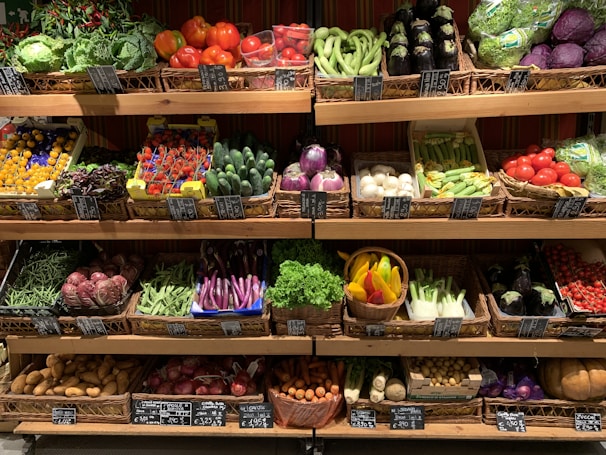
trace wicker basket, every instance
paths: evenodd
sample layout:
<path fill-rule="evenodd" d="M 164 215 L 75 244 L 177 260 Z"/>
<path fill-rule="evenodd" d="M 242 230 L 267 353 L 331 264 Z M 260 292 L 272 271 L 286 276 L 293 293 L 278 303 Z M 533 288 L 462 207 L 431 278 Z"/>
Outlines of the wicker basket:
<path fill-rule="evenodd" d="M 424 406 L 424 418 L 426 422 L 437 423 L 482 423 L 482 409 L 483 403 L 482 398 L 477 398 L 467 401 L 455 401 L 451 402 L 445 401 L 436 402 L 402 401 L 396 402 L 388 400 L 384 400 L 379 403 L 373 403 L 367 398 L 360 398 L 355 404 L 346 404 L 348 422 L 351 421 L 351 412 L 353 409 L 368 410 L 375 410 L 377 423 L 390 423 L 390 410 L 392 406 Z"/>
<path fill-rule="evenodd" d="M 566 428 L 575 428 L 575 413 L 596 413 L 600 414 L 603 420 L 606 415 L 606 402 L 581 402 L 552 399 L 547 399 L 535 401 L 518 401 L 501 398 L 484 398 L 483 420 L 485 424 L 492 425 L 496 425 L 497 420 L 496 416 L 498 412 L 522 412 L 527 426 L 559 427 Z"/>
<path fill-rule="evenodd" d="M 277 216 L 283 218 L 301 218 L 301 191 L 288 191 L 280 189 L 283 175 L 279 175 L 277 181 L 275 196 L 277 211 Z M 348 176 L 343 176 L 344 185 L 342 189 L 337 191 L 327 191 L 326 210 L 326 218 L 349 218 L 351 213 L 350 204 L 350 185 Z"/>
<path fill-rule="evenodd" d="M 462 289 L 466 289 L 466 299 L 475 317 L 463 320 L 458 337 L 462 338 L 473 337 L 482 337 L 487 336 L 490 318 L 487 301 L 471 258 L 463 255 L 426 256 L 408 256 L 404 258 L 411 270 L 421 267 L 434 270 L 434 276 L 445 276 L 452 275 L 454 280 Z M 435 321 L 411 321 L 403 307 L 396 315 L 400 318 L 381 322 L 382 332 L 381 337 L 392 338 L 425 339 L 433 336 Z M 346 311 L 343 318 L 345 336 L 362 337 L 369 335 L 369 326 L 374 326 L 376 321 L 354 316 Z"/>
<path fill-rule="evenodd" d="M 142 382 L 150 362 L 142 364 L 134 378 L 129 385 L 127 392 L 117 395 L 92 398 L 87 396 L 81 397 L 18 395 L 10 392 L 10 385 L 0 391 L 0 417 L 7 420 L 52 422 L 52 409 L 57 408 L 76 408 L 76 422 L 81 423 L 99 423 L 126 424 L 130 423 L 131 413 L 131 393 L 142 387 Z M 26 373 L 44 364 L 41 358 L 34 363 L 28 365 L 21 373 Z"/>
<path fill-rule="evenodd" d="M 484 274 L 488 267 L 496 263 L 504 264 L 514 259 L 503 255 L 475 255 L 473 260 L 478 278 L 485 293 L 487 305 L 491 316 L 490 324 L 495 335 L 501 337 L 517 337 L 519 332 L 523 317 L 507 315 L 500 311 L 498 304 L 491 291 L 490 286 Z M 543 336 L 547 338 L 556 338 L 562 335 L 569 327 L 585 327 L 595 329 L 599 328 L 603 331 L 596 335 L 596 339 L 606 337 L 606 318 L 597 317 L 593 318 L 581 318 L 559 317 L 555 316 L 548 318 L 548 322 Z"/>
<path fill-rule="evenodd" d="M 276 335 L 289 335 L 288 324 L 289 320 L 305 320 L 305 335 L 310 336 L 335 336 L 343 334 L 342 324 L 343 302 L 339 301 L 334 303 L 329 310 L 324 310 L 311 305 L 290 309 L 271 307 L 271 319 L 274 324 L 275 330 Z"/>
<path fill-rule="evenodd" d="M 55 199 L 53 200 L 38 200 L 37 202 L 41 215 L 41 220 L 75 220 L 79 219 L 75 208 L 71 199 Z M 123 197 L 112 201 L 105 201 L 97 200 L 97 204 L 101 221 L 111 220 L 116 221 L 125 221 L 129 219 L 129 216 L 126 205 L 127 197 Z"/>
<path fill-rule="evenodd" d="M 388 321 L 392 320 L 405 300 L 408 288 L 408 282 L 409 278 L 407 265 L 402 258 L 392 251 L 381 247 L 365 247 L 357 250 L 350 255 L 344 266 L 344 278 L 346 283 L 344 289 L 348 310 L 353 316 L 370 321 Z M 402 280 L 402 290 L 401 294 L 394 303 L 378 305 L 364 302 L 355 299 L 349 291 L 347 284 L 350 281 L 349 270 L 357 256 L 363 253 L 374 253 L 380 255 L 384 254 L 390 257 L 392 264 L 399 266 Z"/>
<path fill-rule="evenodd" d="M 44 94 L 97 93 L 88 73 L 67 74 L 59 72 L 52 72 L 50 73 L 28 73 L 24 74 L 24 78 L 32 94 Z M 138 93 L 163 92 L 160 75 L 163 65 L 156 65 L 155 67 L 142 72 L 118 70 L 116 72 L 122 86 L 124 93 Z"/>

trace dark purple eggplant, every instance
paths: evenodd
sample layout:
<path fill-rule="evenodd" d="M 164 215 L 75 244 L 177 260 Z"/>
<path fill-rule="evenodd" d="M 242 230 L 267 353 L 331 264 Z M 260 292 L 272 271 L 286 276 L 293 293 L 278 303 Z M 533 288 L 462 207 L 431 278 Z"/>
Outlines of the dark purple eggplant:
<path fill-rule="evenodd" d="M 459 69 L 458 50 L 453 40 L 448 40 L 440 43 L 437 48 L 437 53 L 436 64 L 437 68 L 442 69 L 448 69 L 452 71 L 458 71 Z"/>
<path fill-rule="evenodd" d="M 505 270 L 503 266 L 497 263 L 492 265 L 487 269 L 486 273 L 486 277 L 489 283 L 489 284 L 500 283 L 504 282 Z"/>
<path fill-rule="evenodd" d="M 453 10 L 449 7 L 445 5 L 441 5 L 436 9 L 435 13 L 431 17 L 430 21 L 434 30 L 438 30 L 441 26 L 447 24 L 454 25 Z"/>
<path fill-rule="evenodd" d="M 401 45 L 407 47 L 409 46 L 409 42 L 406 34 L 402 33 L 399 33 L 393 36 L 392 36 L 389 42 L 388 56 L 396 47 Z"/>
<path fill-rule="evenodd" d="M 554 293 L 552 290 L 548 289 L 541 285 L 534 285 L 529 296 L 526 299 L 526 305 L 527 315 L 532 316 L 552 316 L 555 314 L 557 301 Z"/>
<path fill-rule="evenodd" d="M 431 34 L 426 32 L 422 32 L 418 34 L 417 34 L 414 41 L 414 46 L 416 47 L 423 46 L 421 47 L 433 48 L 434 44 L 433 39 Z"/>
<path fill-rule="evenodd" d="M 388 61 L 388 72 L 390 76 L 398 76 L 407 75 L 411 74 L 411 67 L 410 56 L 407 47 L 401 45 L 397 45 L 390 53 Z"/>
<path fill-rule="evenodd" d="M 494 282 L 491 286 L 491 292 L 494 298 L 497 302 L 499 302 L 501 297 L 504 293 L 508 291 L 508 289 L 506 285 L 502 283 L 496 282 Z"/>
<path fill-rule="evenodd" d="M 414 48 L 413 55 L 413 68 L 415 73 L 420 73 L 423 71 L 430 71 L 435 69 L 435 63 L 432 49 L 426 47 L 418 46 Z"/>
<path fill-rule="evenodd" d="M 397 9 L 395 13 L 395 20 L 403 22 L 406 28 L 407 32 L 410 30 L 410 26 L 415 19 L 414 12 L 414 8 L 410 2 L 403 2 Z"/>
<path fill-rule="evenodd" d="M 426 32 L 431 34 L 431 27 L 430 23 L 426 20 L 416 19 L 418 20 L 413 21 L 411 25 L 411 29 L 409 37 L 414 41 L 417 35 L 421 33 Z"/>
<path fill-rule="evenodd" d="M 531 293 L 532 289 L 532 282 L 530 270 L 528 263 L 523 260 L 516 264 L 514 268 L 514 275 L 512 283 L 511 289 L 518 292 L 525 297 Z"/>
<path fill-rule="evenodd" d="M 500 310 L 507 314 L 514 316 L 524 316 L 526 313 L 526 309 L 524 300 L 523 295 L 516 291 L 507 291 L 501 295 L 498 304 Z"/>
<path fill-rule="evenodd" d="M 402 33 L 406 35 L 407 31 L 404 23 L 400 21 L 395 21 L 389 30 L 388 37 L 390 40 L 394 35 Z"/>
<path fill-rule="evenodd" d="M 417 18 L 429 20 L 435 13 L 439 5 L 439 0 L 417 0 L 415 8 L 415 15 Z"/>
<path fill-rule="evenodd" d="M 448 24 L 443 24 L 445 25 L 440 26 L 436 32 L 435 33 L 436 42 L 439 42 L 449 40 L 455 40 L 455 35 L 454 28 L 452 25 Z"/>

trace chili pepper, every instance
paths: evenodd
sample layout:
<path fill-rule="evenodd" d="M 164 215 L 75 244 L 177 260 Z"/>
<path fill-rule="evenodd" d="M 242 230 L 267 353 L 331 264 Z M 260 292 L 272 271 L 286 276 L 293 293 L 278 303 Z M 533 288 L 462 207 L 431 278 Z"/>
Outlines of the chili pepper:
<path fill-rule="evenodd" d="M 217 22 L 214 26 L 210 27 L 207 33 L 206 39 L 206 43 L 209 47 L 212 46 L 217 45 L 222 49 L 226 51 L 232 50 L 238 46 L 240 42 L 240 35 L 238 29 L 233 23 L 227 22 Z"/>
<path fill-rule="evenodd" d="M 233 68 L 235 64 L 235 60 L 233 55 L 229 52 L 223 49 L 217 45 L 212 45 L 207 48 L 203 51 L 200 58 L 200 64 L 207 65 L 215 64 L 219 65 L 223 65 L 227 68 Z"/>
<path fill-rule="evenodd" d="M 176 68 L 197 68 L 200 63 L 201 51 L 190 45 L 185 45 L 177 50 L 170 58 L 169 63 L 171 67 Z"/>
<path fill-rule="evenodd" d="M 180 31 L 176 30 L 166 30 L 157 34 L 154 40 L 154 46 L 159 56 L 168 62 L 171 56 L 180 48 L 186 44 L 185 39 Z"/>
<path fill-rule="evenodd" d="M 211 26 L 205 20 L 203 16 L 194 16 L 183 23 L 180 30 L 185 39 L 187 44 L 197 48 L 202 49 L 206 47 L 206 39 L 207 33 Z"/>

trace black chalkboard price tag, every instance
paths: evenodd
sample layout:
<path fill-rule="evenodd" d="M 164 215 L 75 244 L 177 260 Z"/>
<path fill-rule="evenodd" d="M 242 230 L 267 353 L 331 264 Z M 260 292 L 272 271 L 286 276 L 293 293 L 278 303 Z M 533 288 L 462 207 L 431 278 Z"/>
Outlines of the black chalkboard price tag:
<path fill-rule="evenodd" d="M 354 101 L 364 101 L 379 100 L 382 98 L 383 84 L 383 80 L 382 76 L 354 76 Z"/>
<path fill-rule="evenodd" d="M 248 403 L 246 404 L 239 404 L 239 428 L 273 428 L 274 420 L 274 413 L 272 403 Z"/>
<path fill-rule="evenodd" d="M 385 325 L 381 324 L 367 324 L 365 328 L 367 336 L 371 336 L 380 337 L 385 336 Z"/>
<path fill-rule="evenodd" d="M 226 67 L 223 65 L 198 65 L 203 90 L 215 92 L 222 91 L 229 91 L 230 89 L 228 81 L 228 77 Z"/>
<path fill-rule="evenodd" d="M 103 321 L 100 317 L 87 317 L 81 316 L 76 318 L 76 322 L 78 326 L 82 332 L 84 336 L 104 336 L 109 335 Z"/>
<path fill-rule="evenodd" d="M 481 208 L 483 198 L 479 197 L 475 197 L 465 198 L 454 198 L 453 204 L 451 209 L 450 218 L 453 219 L 463 220 L 474 219 L 478 218 L 479 213 Z"/>
<path fill-rule="evenodd" d="M 244 209 L 242 203 L 241 197 L 237 195 L 230 195 L 228 196 L 215 196 L 214 199 L 216 209 L 219 219 L 224 220 L 230 220 L 243 219 L 245 218 Z"/>
<path fill-rule="evenodd" d="M 166 199 L 171 219 L 181 221 L 194 220 L 198 218 L 196 207 L 196 202 L 194 198 L 186 198 L 170 197 Z"/>
<path fill-rule="evenodd" d="M 131 406 L 132 420 L 133 424 L 154 425 L 160 425 L 160 414 L 161 400 L 140 400 L 134 399 Z"/>
<path fill-rule="evenodd" d="M 350 416 L 350 423 L 351 427 L 356 428 L 368 428 L 366 429 L 376 428 L 376 411 L 367 409 L 351 409 Z"/>
<path fill-rule="evenodd" d="M 445 96 L 448 91 L 450 76 L 450 70 L 446 69 L 422 71 L 419 92 L 419 97 L 428 97 Z"/>
<path fill-rule="evenodd" d="M 409 196 L 400 197 L 392 196 L 387 196 L 383 198 L 382 207 L 382 215 L 384 219 L 404 219 L 409 218 L 412 198 Z"/>
<path fill-rule="evenodd" d="M 514 93 L 523 92 L 527 89 L 528 82 L 530 75 L 530 70 L 512 70 L 509 75 L 505 89 L 505 93 Z"/>
<path fill-rule="evenodd" d="M 601 413 L 575 413 L 575 427 L 576 431 L 587 432 L 602 432 Z"/>
<path fill-rule="evenodd" d="M 543 338 L 546 329 L 549 321 L 547 317 L 522 317 L 521 320 L 518 335 L 519 338 Z"/>
<path fill-rule="evenodd" d="M 327 212 L 327 196 L 326 192 L 318 191 L 311 191 L 305 190 L 301 192 L 301 214 L 302 218 L 322 219 L 326 218 Z"/>
<path fill-rule="evenodd" d="M 96 198 L 89 196 L 76 195 L 72 195 L 71 199 L 76 212 L 76 214 L 79 220 L 100 220 L 100 213 L 98 205 Z"/>
<path fill-rule="evenodd" d="M 306 324 L 305 320 L 287 320 L 287 331 L 288 335 L 293 336 L 304 336 L 306 333 Z"/>
<path fill-rule="evenodd" d="M 443 338 L 455 338 L 459 336 L 460 331 L 463 320 L 463 318 L 459 317 L 457 318 L 439 317 L 435 319 L 434 325 L 433 336 Z"/>
<path fill-rule="evenodd" d="M 193 403 L 186 401 L 143 400 L 133 400 L 132 405 L 133 424 L 173 426 L 192 426 L 192 415 Z"/>
<path fill-rule="evenodd" d="M 226 425 L 226 415 L 227 407 L 224 402 L 216 401 L 203 401 L 201 402 L 194 402 L 193 419 L 193 426 L 214 427 L 221 427 Z"/>
<path fill-rule="evenodd" d="M 0 67 L 0 91 L 5 95 L 29 95 L 30 93 L 29 89 L 24 79 L 22 74 L 13 67 Z"/>
<path fill-rule="evenodd" d="M 424 406 L 416 405 L 418 406 L 407 406 L 399 405 L 390 407 L 390 429 L 395 430 L 420 430 L 424 429 L 424 421 L 425 415 Z"/>
<path fill-rule="evenodd" d="M 77 422 L 77 412 L 76 408 L 52 408 L 52 423 L 58 425 L 75 425 Z"/>
<path fill-rule="evenodd" d="M 579 216 L 583 209 L 587 200 L 587 197 L 560 197 L 557 201 L 555 205 L 554 210 L 552 214 L 552 218 L 563 219 L 575 218 Z"/>
<path fill-rule="evenodd" d="M 296 85 L 296 69 L 291 69 L 277 68 L 275 71 L 275 90 L 280 91 L 290 91 L 295 89 Z"/>
<path fill-rule="evenodd" d="M 46 316 L 32 316 L 32 322 L 40 335 L 60 335 L 61 331 L 58 321 L 56 317 Z"/>
<path fill-rule="evenodd" d="M 87 70 L 88 74 L 92 81 L 97 93 L 102 94 L 119 94 L 123 93 L 123 88 L 115 69 L 112 65 L 102 65 L 100 66 L 96 66 L 88 67 Z"/>
<path fill-rule="evenodd" d="M 499 431 L 510 432 L 526 432 L 525 416 L 523 412 L 515 412 L 497 411 L 496 415 L 497 423 L 497 428 Z"/>
<path fill-rule="evenodd" d="M 595 328 L 580 326 L 571 326 L 566 329 L 559 337 L 582 338 L 593 338 L 602 332 L 604 330 L 601 328 Z"/>
<path fill-rule="evenodd" d="M 19 202 L 18 207 L 21 214 L 26 220 L 38 220 L 41 218 L 41 214 L 37 204 L 34 202 Z"/>
<path fill-rule="evenodd" d="M 167 330 L 170 336 L 187 336 L 188 334 L 187 330 L 184 324 L 180 323 L 167 323 L 166 326 L 167 326 Z"/>
<path fill-rule="evenodd" d="M 221 327 L 226 337 L 227 336 L 241 336 L 242 334 L 242 330 L 241 325 L 239 321 L 221 321 Z"/>

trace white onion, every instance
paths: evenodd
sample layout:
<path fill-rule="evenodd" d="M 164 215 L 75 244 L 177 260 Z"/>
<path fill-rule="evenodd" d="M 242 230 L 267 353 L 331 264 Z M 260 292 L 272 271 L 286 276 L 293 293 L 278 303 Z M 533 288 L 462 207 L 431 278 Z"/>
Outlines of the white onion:
<path fill-rule="evenodd" d="M 359 169 L 358 175 L 361 179 L 362 178 L 366 176 L 368 176 L 372 173 L 371 172 L 368 168 L 364 168 L 360 170 Z"/>
<path fill-rule="evenodd" d="M 401 183 L 412 183 L 412 178 L 410 174 L 406 173 L 403 173 L 398 176 L 398 178 Z"/>
<path fill-rule="evenodd" d="M 385 190 L 383 186 L 378 186 L 377 189 L 376 196 L 379 197 L 383 197 L 384 195 Z"/>
<path fill-rule="evenodd" d="M 390 189 L 385 189 L 384 192 L 383 196 L 387 197 L 396 196 L 397 196 L 398 190 L 395 188 L 388 188 Z"/>
<path fill-rule="evenodd" d="M 407 183 L 401 186 L 401 190 L 404 191 L 409 192 L 411 195 L 413 192 L 413 186 L 409 183 Z"/>
<path fill-rule="evenodd" d="M 377 185 L 373 183 L 370 183 L 360 188 L 360 193 L 362 197 L 369 198 L 375 197 L 377 193 L 377 189 L 378 189 Z"/>
<path fill-rule="evenodd" d="M 360 178 L 360 186 L 363 187 L 369 184 L 375 184 L 375 181 L 373 177 L 369 174 L 366 175 Z"/>
<path fill-rule="evenodd" d="M 397 176 L 390 175 L 388 176 L 387 176 L 383 183 L 383 187 L 387 190 L 392 189 L 397 190 L 400 186 L 400 182 Z"/>
<path fill-rule="evenodd" d="M 373 175 L 377 173 L 381 173 L 393 175 L 397 173 L 396 172 L 395 169 L 391 166 L 380 164 L 376 164 L 371 168 L 371 172 Z"/>
<path fill-rule="evenodd" d="M 386 174 L 382 172 L 375 172 L 377 173 L 373 173 L 372 176 L 375 182 L 378 186 L 382 185 L 386 177 Z"/>

